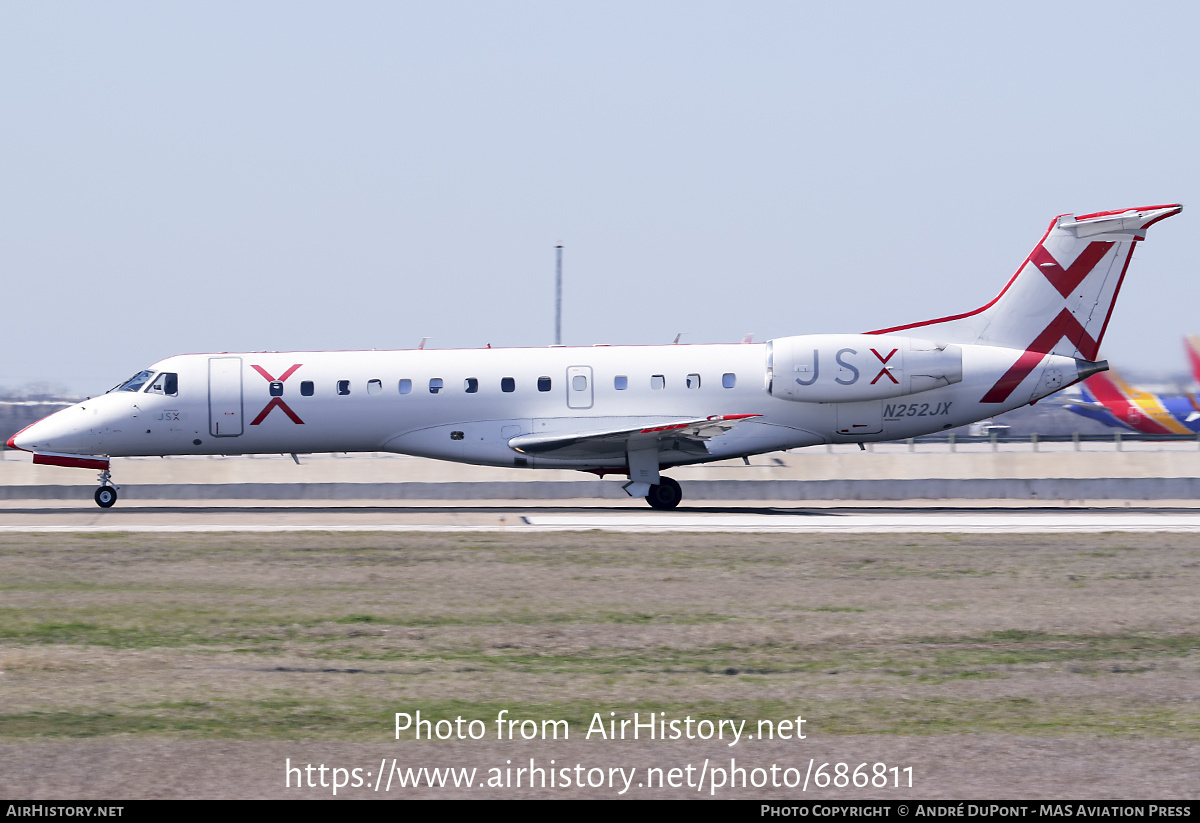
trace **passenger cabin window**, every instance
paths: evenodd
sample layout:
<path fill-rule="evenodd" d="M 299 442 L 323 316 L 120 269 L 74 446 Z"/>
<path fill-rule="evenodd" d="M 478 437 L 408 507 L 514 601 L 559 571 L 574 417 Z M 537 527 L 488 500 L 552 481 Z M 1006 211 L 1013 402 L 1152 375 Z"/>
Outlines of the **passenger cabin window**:
<path fill-rule="evenodd" d="M 540 376 L 537 381 L 537 388 L 539 392 L 547 392 L 551 391 L 552 381 L 549 376 Z"/>
<path fill-rule="evenodd" d="M 627 390 L 628 386 L 628 377 L 624 375 L 619 375 L 614 377 L 614 386 L 615 390 L 622 391 Z"/>
<path fill-rule="evenodd" d="M 662 375 L 652 375 L 651 380 L 651 388 L 655 390 L 662 390 L 665 386 L 665 377 Z"/>
<path fill-rule="evenodd" d="M 412 380 L 407 378 L 399 380 L 398 389 L 399 387 L 399 394 L 404 395 L 411 393 L 412 389 Z"/>
<path fill-rule="evenodd" d="M 340 396 L 346 396 L 350 394 L 350 380 L 341 380 L 337 382 L 337 394 Z"/>
<path fill-rule="evenodd" d="M 176 373 L 160 373 L 145 390 L 148 393 L 170 396 L 178 396 L 178 377 Z"/>
<path fill-rule="evenodd" d="M 313 381 L 302 381 L 301 384 L 300 392 L 302 396 L 313 396 L 314 392 L 314 385 Z"/>
<path fill-rule="evenodd" d="M 515 379 L 511 377 L 504 377 L 501 381 L 501 386 L 502 392 L 510 393 L 515 391 Z"/>
<path fill-rule="evenodd" d="M 730 389 L 735 388 L 736 384 L 736 374 L 732 373 L 724 373 L 722 379 L 722 384 L 723 388 Z"/>
<path fill-rule="evenodd" d="M 464 384 L 465 392 L 468 393 L 477 393 L 479 388 L 479 382 L 477 378 L 465 378 Z"/>
<path fill-rule="evenodd" d="M 701 379 L 699 374 L 688 374 L 686 380 L 686 387 L 689 389 L 699 389 L 701 384 Z"/>
<path fill-rule="evenodd" d="M 429 392 L 432 394 L 438 394 L 443 387 L 444 383 L 442 378 L 432 378 L 429 382 Z"/>
<path fill-rule="evenodd" d="M 382 381 L 379 379 L 372 379 L 368 381 L 367 390 L 369 395 L 377 395 L 381 394 L 383 390 Z"/>

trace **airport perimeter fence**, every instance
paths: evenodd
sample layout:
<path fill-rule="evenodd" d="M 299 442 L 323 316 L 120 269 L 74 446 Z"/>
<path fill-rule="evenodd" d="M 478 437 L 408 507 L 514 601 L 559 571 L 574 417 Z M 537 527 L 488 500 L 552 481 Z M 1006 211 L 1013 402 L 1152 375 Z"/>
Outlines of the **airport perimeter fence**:
<path fill-rule="evenodd" d="M 753 501 L 770 505 L 809 501 L 1002 500 L 1025 501 L 1068 501 L 1075 505 L 1105 501 L 1190 501 L 1200 499 L 1200 477 L 1113 477 L 1105 478 L 965 478 L 780 480 L 680 480 L 687 504 L 705 501 Z M 596 500 L 631 501 L 616 480 L 567 482 L 531 480 L 488 482 L 316 483 L 132 484 L 121 487 L 122 501 L 240 501 L 374 502 L 385 506 L 407 501 L 438 501 L 470 506 L 489 505 L 487 501 L 537 501 Z M 93 488 L 85 485 L 0 486 L 0 501 L 45 500 L 76 501 L 90 508 Z"/>
<path fill-rule="evenodd" d="M 1001 435 L 997 432 L 981 435 L 964 435 L 953 433 L 927 435 L 903 440 L 911 448 L 918 444 L 947 444 L 952 448 L 960 444 L 990 444 L 995 448 L 1002 444 L 1030 444 L 1035 451 L 1039 443 L 1073 443 L 1077 451 L 1082 443 L 1112 443 L 1119 452 L 1124 443 L 1155 442 L 1195 442 L 1200 450 L 1200 432 L 1193 434 L 1152 434 L 1117 431 L 1111 434 L 1082 434 L 1077 432 L 1063 435 L 1050 435 L 1034 433 L 1027 435 Z"/>

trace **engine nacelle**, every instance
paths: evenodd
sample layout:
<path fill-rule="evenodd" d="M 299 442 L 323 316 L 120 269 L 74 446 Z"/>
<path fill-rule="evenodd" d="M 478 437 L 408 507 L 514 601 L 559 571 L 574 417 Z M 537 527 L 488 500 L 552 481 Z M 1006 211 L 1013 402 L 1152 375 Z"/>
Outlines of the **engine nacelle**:
<path fill-rule="evenodd" d="M 771 396 L 802 402 L 840 403 L 889 398 L 916 393 L 957 383 L 963 379 L 962 350 L 959 346 L 899 336 L 830 334 L 798 336 L 776 339 L 770 342 L 769 376 Z"/>

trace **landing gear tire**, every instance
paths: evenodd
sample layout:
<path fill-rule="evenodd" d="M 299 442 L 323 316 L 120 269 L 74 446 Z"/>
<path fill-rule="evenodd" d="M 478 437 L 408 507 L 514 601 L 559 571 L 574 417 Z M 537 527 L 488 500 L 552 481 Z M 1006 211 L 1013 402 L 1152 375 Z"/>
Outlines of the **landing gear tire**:
<path fill-rule="evenodd" d="M 645 499 L 650 506 L 657 510 L 671 510 L 676 508 L 682 500 L 682 491 L 680 485 L 672 479 L 667 477 L 660 477 L 660 484 L 650 486 L 650 492 L 646 495 Z"/>
<path fill-rule="evenodd" d="M 102 508 L 110 508 L 115 504 L 118 498 L 117 490 L 111 486 L 102 486 L 96 490 L 94 497 L 96 504 Z"/>

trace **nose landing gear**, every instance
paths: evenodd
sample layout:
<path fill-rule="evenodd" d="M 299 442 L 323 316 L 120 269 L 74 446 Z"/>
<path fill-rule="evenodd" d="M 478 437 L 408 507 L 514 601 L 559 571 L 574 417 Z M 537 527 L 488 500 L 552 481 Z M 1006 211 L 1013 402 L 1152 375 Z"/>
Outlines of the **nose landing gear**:
<path fill-rule="evenodd" d="M 102 508 L 111 508 L 116 502 L 118 498 L 117 487 L 111 483 L 111 475 L 110 470 L 106 468 L 102 471 L 98 477 L 101 484 L 94 494 L 95 503 Z"/>

